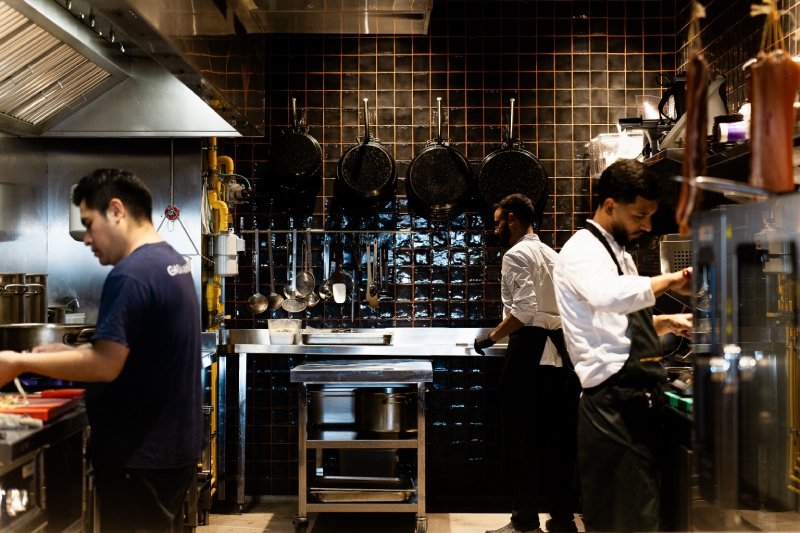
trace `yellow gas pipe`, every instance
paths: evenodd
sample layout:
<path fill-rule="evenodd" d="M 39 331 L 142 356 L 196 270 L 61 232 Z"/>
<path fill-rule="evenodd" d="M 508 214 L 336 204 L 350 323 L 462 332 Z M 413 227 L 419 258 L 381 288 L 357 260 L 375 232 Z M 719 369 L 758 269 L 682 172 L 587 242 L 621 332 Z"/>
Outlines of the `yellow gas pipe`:
<path fill-rule="evenodd" d="M 222 199 L 222 182 L 217 178 L 214 188 L 209 193 L 209 206 L 217 212 L 211 229 L 212 233 L 218 233 L 223 229 L 227 229 L 228 223 L 233 221 L 227 205 Z M 212 316 L 224 315 L 224 302 L 221 301 L 222 291 L 221 278 L 217 275 L 213 275 L 206 285 L 205 292 L 207 307 Z M 221 162 L 233 168 L 233 163 L 230 157 L 217 157 L 216 150 L 216 138 L 209 138 L 208 165 L 209 186 L 213 183 L 213 176 L 218 173 L 218 164 Z M 216 326 L 208 329 L 213 332 L 217 331 Z"/>

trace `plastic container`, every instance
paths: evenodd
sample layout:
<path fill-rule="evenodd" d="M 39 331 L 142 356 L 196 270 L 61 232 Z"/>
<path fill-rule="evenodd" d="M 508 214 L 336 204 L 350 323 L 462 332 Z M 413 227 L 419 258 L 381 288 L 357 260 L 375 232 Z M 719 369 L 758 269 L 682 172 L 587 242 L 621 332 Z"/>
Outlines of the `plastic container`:
<path fill-rule="evenodd" d="M 301 329 L 301 320 L 295 319 L 269 319 L 268 323 L 270 343 L 276 345 L 288 345 L 297 344 Z"/>

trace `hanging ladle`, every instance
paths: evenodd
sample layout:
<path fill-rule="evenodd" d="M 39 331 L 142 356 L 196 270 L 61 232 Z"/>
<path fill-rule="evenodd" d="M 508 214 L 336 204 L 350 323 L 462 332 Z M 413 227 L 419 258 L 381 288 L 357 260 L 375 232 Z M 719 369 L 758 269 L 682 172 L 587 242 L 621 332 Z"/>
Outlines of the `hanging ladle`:
<path fill-rule="evenodd" d="M 269 257 L 270 279 L 270 286 L 271 292 L 267 299 L 268 299 L 268 310 L 273 311 L 282 308 L 284 298 L 275 292 L 275 282 L 272 241 L 272 234 L 271 230 L 268 230 L 268 251 Z"/>
<path fill-rule="evenodd" d="M 253 314 L 260 314 L 267 310 L 269 303 L 268 298 L 260 293 L 260 267 L 259 252 L 260 246 L 259 231 L 257 228 L 254 233 L 254 263 L 256 291 L 247 301 L 247 309 Z"/>

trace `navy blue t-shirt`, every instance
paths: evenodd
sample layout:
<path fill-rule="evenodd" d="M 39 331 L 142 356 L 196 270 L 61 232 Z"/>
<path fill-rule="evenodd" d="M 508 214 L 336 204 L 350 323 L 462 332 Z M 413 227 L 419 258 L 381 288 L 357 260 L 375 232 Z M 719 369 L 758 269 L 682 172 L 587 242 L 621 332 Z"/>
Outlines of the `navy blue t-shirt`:
<path fill-rule="evenodd" d="M 111 340 L 128 347 L 130 352 L 119 376 L 113 382 L 87 384 L 86 403 L 91 432 L 91 456 L 95 465 L 109 467 L 151 469 L 181 467 L 198 462 L 203 444 L 199 306 L 189 262 L 165 242 L 142 245 L 115 266 L 104 283 L 97 325 L 93 340 Z"/>

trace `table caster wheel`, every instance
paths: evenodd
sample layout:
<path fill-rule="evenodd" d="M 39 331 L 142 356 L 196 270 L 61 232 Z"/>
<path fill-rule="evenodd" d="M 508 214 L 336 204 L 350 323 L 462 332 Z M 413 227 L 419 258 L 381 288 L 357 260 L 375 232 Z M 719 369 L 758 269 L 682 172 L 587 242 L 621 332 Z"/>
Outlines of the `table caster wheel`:
<path fill-rule="evenodd" d="M 426 533 L 427 531 L 427 519 L 422 518 L 424 519 L 419 519 L 417 520 L 416 533 Z"/>
<path fill-rule="evenodd" d="M 294 528 L 295 533 L 306 533 L 309 525 L 309 522 L 307 518 L 300 518 L 295 516 L 293 520 Z"/>

